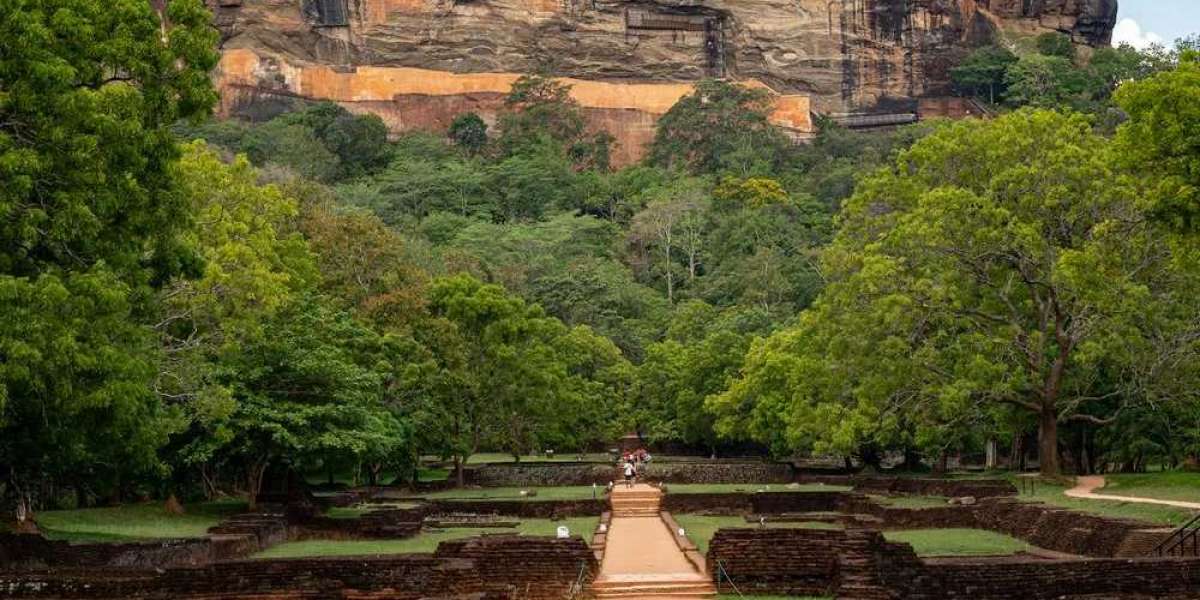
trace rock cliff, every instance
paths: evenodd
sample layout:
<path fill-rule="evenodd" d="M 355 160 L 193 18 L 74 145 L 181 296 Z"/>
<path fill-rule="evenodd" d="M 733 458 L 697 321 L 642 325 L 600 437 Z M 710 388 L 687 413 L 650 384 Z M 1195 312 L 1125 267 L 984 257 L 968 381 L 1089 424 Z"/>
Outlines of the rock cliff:
<path fill-rule="evenodd" d="M 269 113 L 280 101 L 294 96 L 335 99 L 353 110 L 378 111 L 394 129 L 440 126 L 462 109 L 492 114 L 515 73 L 546 70 L 576 83 L 576 96 L 596 124 L 610 127 L 632 159 L 658 116 L 696 80 L 711 75 L 771 87 L 784 101 L 777 120 L 801 136 L 810 129 L 809 109 L 827 113 L 916 113 L 917 99 L 948 94 L 948 72 L 972 46 L 996 37 L 1062 30 L 1083 46 L 1108 43 L 1116 17 L 1115 0 L 211 0 L 222 35 L 225 58 L 217 75 L 227 112 Z"/>

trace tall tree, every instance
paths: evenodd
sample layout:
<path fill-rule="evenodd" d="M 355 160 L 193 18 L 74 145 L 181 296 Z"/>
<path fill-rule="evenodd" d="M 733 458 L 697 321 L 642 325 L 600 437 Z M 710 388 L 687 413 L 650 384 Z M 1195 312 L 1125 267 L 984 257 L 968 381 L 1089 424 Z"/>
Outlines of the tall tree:
<path fill-rule="evenodd" d="M 1196 144 L 1200 136 L 1200 51 L 1184 50 L 1176 69 L 1162 72 L 1145 80 L 1122 85 L 1116 93 L 1115 100 L 1129 115 L 1131 119 L 1119 131 L 1118 142 L 1127 165 L 1137 169 L 1147 169 L 1155 176 L 1156 184 L 1151 196 L 1154 202 L 1153 213 L 1179 230 L 1195 232 L 1200 231 L 1200 147 Z"/>
<path fill-rule="evenodd" d="M 768 378 L 784 376 L 773 403 L 807 435 L 852 446 L 879 435 L 881 425 L 916 416 L 924 428 L 937 428 L 972 414 L 972 408 L 1006 403 L 1039 418 L 1041 468 L 1045 474 L 1059 474 L 1058 429 L 1063 421 L 1109 422 L 1112 398 L 1131 405 L 1146 396 L 1130 386 L 1113 387 L 1100 367 L 1132 373 L 1137 365 L 1126 349 L 1152 340 L 1165 315 L 1191 310 L 1169 282 L 1193 280 L 1197 264 L 1183 259 L 1187 251 L 1144 217 L 1139 180 L 1114 173 L 1112 151 L 1082 117 L 1026 110 L 989 122 L 962 122 L 936 132 L 900 155 L 894 168 L 866 180 L 842 213 L 842 229 L 823 260 L 831 283 L 810 315 L 795 329 L 751 352 L 745 376 L 722 400 L 728 408 L 752 406 Z M 792 374 L 777 373 L 781 354 L 792 355 Z M 801 424 L 802 419 L 829 427 L 828 432 Z"/>
<path fill-rule="evenodd" d="M 674 169 L 683 169 L 696 174 L 704 173 L 731 172 L 744 177 L 776 167 L 789 154 L 790 140 L 768 120 L 773 106 L 768 91 L 718 80 L 704 80 L 697 84 L 694 92 L 679 100 L 658 122 L 654 141 L 650 148 L 647 159 L 651 164 Z"/>
<path fill-rule="evenodd" d="M 209 25 L 211 17 L 200 0 L 176 0 L 167 5 L 168 28 L 144 0 L 7 0 L 0 7 L 0 285 L 5 326 L 0 328 L 0 465 L 27 502 L 30 480 L 68 475 L 56 467 L 85 472 L 124 462 L 92 452 L 106 440 L 123 443 L 128 456 L 152 456 L 165 428 L 155 416 L 163 409 L 150 391 L 156 359 L 149 322 L 151 289 L 177 273 L 197 273 L 200 260 L 179 237 L 192 221 L 187 206 L 173 191 L 168 168 L 179 155 L 168 126 L 177 120 L 205 115 L 216 100 L 207 72 L 216 64 L 216 32 Z"/>
<path fill-rule="evenodd" d="M 985 95 L 990 103 L 995 103 L 1004 96 L 1006 89 L 1006 75 L 1008 68 L 1018 61 L 1018 57 L 1007 49 L 992 44 L 972 51 L 961 64 L 950 71 L 951 79 L 960 90 L 977 95 Z"/>

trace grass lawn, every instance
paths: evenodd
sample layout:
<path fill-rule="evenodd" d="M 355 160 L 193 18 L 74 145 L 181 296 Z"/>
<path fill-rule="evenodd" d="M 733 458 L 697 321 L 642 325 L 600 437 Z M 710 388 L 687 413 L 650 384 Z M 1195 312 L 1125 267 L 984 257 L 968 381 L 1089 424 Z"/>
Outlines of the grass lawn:
<path fill-rule="evenodd" d="M 391 540 L 312 540 L 284 543 L 255 554 L 252 558 L 289 558 L 323 556 L 355 556 L 434 552 L 440 542 L 488 534 L 514 534 L 541 536 L 554 536 L 558 526 L 567 526 L 573 535 L 580 535 L 589 543 L 599 521 L 598 517 L 581 517 L 553 521 L 546 519 L 536 519 L 524 520 L 516 529 L 478 528 L 451 528 L 426 531 L 411 538 Z"/>
<path fill-rule="evenodd" d="M 1038 481 L 1034 491 L 1028 493 L 1022 489 L 1021 482 L 1012 477 L 1020 493 L 1019 499 L 1025 501 L 1038 501 L 1057 506 L 1109 517 L 1135 519 L 1157 524 L 1174 526 L 1181 525 L 1192 518 L 1193 512 L 1186 509 L 1165 506 L 1113 501 L 1071 498 L 1062 494 L 1069 487 L 1063 484 Z M 1118 493 L 1119 487 L 1110 488 L 1106 487 L 1097 493 Z"/>
<path fill-rule="evenodd" d="M 1170 471 L 1132 474 L 1117 474 L 1105 475 L 1106 486 L 1096 492 L 1103 494 L 1123 495 L 1168 500 L 1200 502 L 1200 473 Z"/>
<path fill-rule="evenodd" d="M 679 526 L 685 530 L 687 536 L 697 547 L 701 554 L 707 553 L 710 540 L 718 529 L 725 528 L 758 528 L 757 524 L 748 522 L 741 516 L 709 516 L 681 514 L 674 516 Z M 838 524 L 819 522 L 767 522 L 768 528 L 792 528 L 837 530 L 843 528 Z"/>
<path fill-rule="evenodd" d="M 803 484 L 796 486 L 790 486 L 786 484 L 667 484 L 668 493 L 690 494 L 705 493 L 730 493 L 741 492 L 752 493 L 760 491 L 771 492 L 831 492 L 850 491 L 852 487 L 844 486 L 817 484 Z"/>
<path fill-rule="evenodd" d="M 949 499 L 941 496 L 891 496 L 871 495 L 870 498 L 874 501 L 878 503 L 891 508 L 910 509 L 919 509 L 941 507 L 949 505 Z"/>
<path fill-rule="evenodd" d="M 447 490 L 422 494 L 422 497 L 433 499 L 491 500 L 527 500 L 531 501 L 546 500 L 589 500 L 593 498 L 593 486 L 562 486 L 557 487 L 522 488 L 518 487 L 470 488 Z M 598 486 L 595 491 L 597 499 L 604 500 L 604 486 Z M 520 496 L 521 490 L 536 491 L 537 496 Z"/>
<path fill-rule="evenodd" d="M 1027 550 L 1031 547 L 1024 541 L 1002 534 L 985 530 L 969 529 L 930 529 L 926 530 L 891 531 L 883 533 L 888 541 L 909 543 L 919 556 L 989 556 L 1010 555 Z"/>
<path fill-rule="evenodd" d="M 422 467 L 417 470 L 418 474 L 417 477 L 419 482 L 429 482 L 444 481 L 448 480 L 451 474 L 451 470 L 444 468 L 426 468 Z"/>
<path fill-rule="evenodd" d="M 411 503 L 400 502 L 396 503 L 374 503 L 362 504 L 346 507 L 331 507 L 323 515 L 333 518 L 357 518 L 367 513 L 378 510 L 393 509 L 408 509 L 420 506 L 418 503 Z"/>
<path fill-rule="evenodd" d="M 166 513 L 161 502 L 86 509 L 38 512 L 35 517 L 41 529 L 51 539 L 79 542 L 110 542 L 197 537 L 204 536 L 209 528 L 216 525 L 225 517 L 245 510 L 245 503 L 238 501 L 223 501 L 187 505 L 183 516 Z"/>

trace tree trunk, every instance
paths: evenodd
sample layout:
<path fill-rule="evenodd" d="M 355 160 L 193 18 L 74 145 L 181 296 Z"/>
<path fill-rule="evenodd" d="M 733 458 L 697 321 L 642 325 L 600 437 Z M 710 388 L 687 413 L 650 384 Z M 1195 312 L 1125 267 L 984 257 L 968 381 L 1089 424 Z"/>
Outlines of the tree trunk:
<path fill-rule="evenodd" d="M 260 493 L 264 476 L 269 460 L 267 459 L 262 459 L 249 464 L 247 472 L 247 483 L 248 487 L 247 494 L 249 511 L 254 511 L 258 509 L 258 497 Z"/>
<path fill-rule="evenodd" d="M 465 485 L 465 479 L 464 468 L 465 458 L 459 455 L 454 455 L 454 466 L 456 481 L 456 486 L 462 489 Z"/>
<path fill-rule="evenodd" d="M 986 457 L 985 462 L 985 468 L 990 470 L 998 468 L 998 443 L 994 438 L 990 438 L 986 441 L 985 450 Z"/>
<path fill-rule="evenodd" d="M 1039 462 L 1041 476 L 1056 477 L 1061 474 L 1058 451 L 1058 419 L 1057 412 L 1052 406 L 1043 408 L 1040 415 L 1039 432 Z"/>
<path fill-rule="evenodd" d="M 944 475 L 948 470 L 948 452 L 944 451 L 939 453 L 937 461 L 935 463 L 933 470 L 937 475 Z"/>
<path fill-rule="evenodd" d="M 114 483 L 109 496 L 108 501 L 108 506 L 119 506 L 122 502 L 122 483 L 121 472 L 117 471 L 114 475 Z"/>

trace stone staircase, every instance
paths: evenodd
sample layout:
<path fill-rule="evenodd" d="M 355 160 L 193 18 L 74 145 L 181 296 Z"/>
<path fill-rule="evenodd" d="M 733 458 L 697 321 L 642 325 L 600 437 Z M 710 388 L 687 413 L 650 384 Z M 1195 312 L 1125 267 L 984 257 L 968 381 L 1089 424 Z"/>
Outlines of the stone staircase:
<path fill-rule="evenodd" d="M 876 557 L 872 556 L 873 550 L 872 538 L 870 533 L 864 535 L 857 532 L 850 532 L 838 560 L 840 581 L 837 590 L 837 598 L 847 600 L 894 600 L 898 597 L 892 590 L 882 584 L 876 571 Z"/>
<path fill-rule="evenodd" d="M 601 574 L 590 586 L 591 595 L 598 600 L 610 599 L 619 600 L 662 598 L 677 600 L 698 600 L 716 598 L 717 592 L 710 577 L 695 568 L 678 545 L 661 512 L 663 492 L 657 488 L 642 484 L 630 488 L 618 484 L 611 493 L 612 525 L 624 532 L 624 543 L 616 548 L 610 539 L 605 552 L 619 552 L 620 556 L 606 556 L 602 565 Z M 612 563 L 622 563 L 619 567 Z"/>
<path fill-rule="evenodd" d="M 623 599 L 666 598 L 682 600 L 695 600 L 715 598 L 717 594 L 713 583 L 698 574 L 690 573 L 681 573 L 656 576 L 642 576 L 635 580 L 597 580 L 591 584 L 592 595 L 597 599 Z"/>
<path fill-rule="evenodd" d="M 661 510 L 662 494 L 661 490 L 648 486 L 638 486 L 633 489 L 618 485 L 611 494 L 612 511 L 613 517 L 645 517 L 658 516 Z"/>

